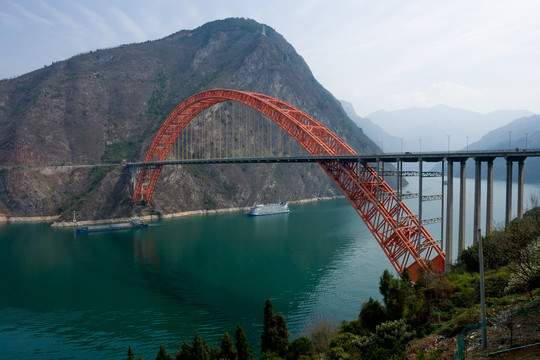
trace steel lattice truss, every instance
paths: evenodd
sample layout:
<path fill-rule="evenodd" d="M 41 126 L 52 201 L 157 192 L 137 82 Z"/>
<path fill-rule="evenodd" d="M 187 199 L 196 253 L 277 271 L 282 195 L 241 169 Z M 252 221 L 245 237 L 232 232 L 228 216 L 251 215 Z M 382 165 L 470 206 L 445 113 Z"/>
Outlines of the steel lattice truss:
<path fill-rule="evenodd" d="M 408 268 L 412 279 L 416 280 L 418 270 L 443 272 L 445 255 L 438 244 L 403 202 L 397 196 L 390 187 L 368 164 L 334 159 L 318 161 L 320 165 L 338 186 L 364 221 L 399 274 Z M 357 155 L 355 151 L 326 127 L 302 111 L 280 100 L 262 94 L 224 89 L 216 89 L 202 92 L 192 96 L 176 107 L 163 123 L 150 146 L 144 161 L 164 161 L 179 135 L 186 126 L 197 114 L 217 103 L 228 101 L 235 101 L 249 106 L 275 122 L 297 141 L 310 155 Z M 133 196 L 133 202 L 137 203 L 142 199 L 149 204 L 161 169 L 161 165 L 142 165 Z"/>

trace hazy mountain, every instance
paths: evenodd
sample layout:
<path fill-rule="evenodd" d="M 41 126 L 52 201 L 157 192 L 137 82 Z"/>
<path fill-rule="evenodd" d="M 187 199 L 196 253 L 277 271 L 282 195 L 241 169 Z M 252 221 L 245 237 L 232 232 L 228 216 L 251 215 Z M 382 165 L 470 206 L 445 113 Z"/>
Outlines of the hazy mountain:
<path fill-rule="evenodd" d="M 478 141 L 469 145 L 469 149 L 474 150 L 487 149 L 492 150 L 505 149 L 503 150 L 511 149 L 540 148 L 540 115 L 531 115 L 533 116 L 524 117 L 517 119 L 503 126 L 491 131 L 485 135 Z"/>
<path fill-rule="evenodd" d="M 352 103 L 346 101 L 340 100 L 344 110 L 347 114 L 362 130 L 381 150 L 383 152 L 400 152 L 400 139 L 390 135 L 379 126 L 367 118 L 363 118 L 356 114 Z"/>
<path fill-rule="evenodd" d="M 515 120 L 506 125 L 491 131 L 485 135 L 478 141 L 469 145 L 469 150 L 511 150 L 536 149 L 540 148 L 540 115 L 532 115 Z M 540 159 L 532 157 L 525 160 L 525 165 L 524 178 L 526 182 L 536 183 L 540 183 Z M 502 180 L 506 179 L 506 164 L 504 159 L 497 159 L 494 163 L 494 178 Z M 469 177 L 474 177 L 474 165 L 472 161 L 467 162 L 467 172 Z M 517 166 L 514 162 L 514 169 L 513 180 L 517 180 Z"/>
<path fill-rule="evenodd" d="M 87 169 L 47 168 L 42 166 L 68 164 L 87 164 L 142 159 L 155 133 L 170 111 L 189 96 L 206 89 L 227 88 L 258 92 L 279 98 L 303 110 L 329 127 L 359 152 L 375 152 L 376 147 L 347 116 L 338 101 L 319 84 L 302 58 L 286 40 L 272 28 L 253 21 L 244 19 L 228 19 L 208 23 L 194 30 L 182 30 L 163 39 L 82 54 L 13 79 L 0 81 L 0 216 L 38 216 L 62 214 L 69 219 L 72 210 L 76 210 L 79 218 L 100 218 L 128 216 L 138 210 L 131 205 L 130 175 L 122 166 L 110 171 L 104 168 Z M 153 199 L 153 211 L 168 213 L 186 210 L 247 206 L 257 201 L 276 201 L 280 198 L 289 200 L 341 194 L 332 182 L 317 165 L 274 165 L 189 166 L 165 168 L 162 172 Z"/>
<path fill-rule="evenodd" d="M 421 151 L 448 151 L 448 143 L 450 139 L 450 150 L 456 150 L 466 147 L 467 143 L 471 144 L 479 140 L 483 135 L 492 130 L 502 126 L 518 118 L 533 114 L 528 110 L 501 110 L 485 114 L 439 105 L 429 108 L 415 108 L 393 111 L 377 111 L 367 116 L 372 122 L 378 125 L 389 134 L 398 138 L 403 138 L 404 147 L 403 151 L 419 151 L 421 146 Z"/>

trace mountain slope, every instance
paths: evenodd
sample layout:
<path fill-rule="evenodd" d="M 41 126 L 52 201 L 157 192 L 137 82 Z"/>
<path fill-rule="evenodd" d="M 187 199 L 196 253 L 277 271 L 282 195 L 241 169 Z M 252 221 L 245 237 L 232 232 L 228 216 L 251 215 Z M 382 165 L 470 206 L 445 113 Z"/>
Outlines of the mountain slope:
<path fill-rule="evenodd" d="M 111 171 L 104 169 L 73 169 L 45 167 L 51 165 L 92 164 L 142 159 L 156 131 L 171 110 L 189 96 L 206 89 L 227 88 L 258 92 L 279 98 L 303 110 L 333 130 L 358 152 L 374 152 L 376 147 L 347 116 L 337 100 L 318 83 L 303 60 L 283 37 L 267 25 L 262 33 L 263 25 L 251 20 L 239 19 L 213 21 L 194 30 L 182 30 L 163 39 L 82 54 L 22 76 L 0 82 L 0 165 L 20 166 L 15 168 L 0 168 L 0 212 L 8 216 L 43 216 L 63 213 L 66 220 L 74 209 L 82 219 L 129 216 L 135 212 L 129 201 L 131 186 L 128 174 L 120 167 Z M 166 167 L 162 172 L 154 196 L 154 210 L 168 213 L 186 210 L 246 206 L 258 201 L 289 200 L 339 194 L 338 189 L 316 165 L 250 165 Z M 41 166 L 26 169 L 20 165 Z"/>
<path fill-rule="evenodd" d="M 486 149 L 487 150 L 511 149 L 540 148 L 540 115 L 531 115 L 533 116 L 524 117 L 517 119 L 506 125 L 493 130 L 486 134 L 479 140 L 469 146 L 469 149 L 474 150 Z"/>
<path fill-rule="evenodd" d="M 535 149 L 540 148 L 540 115 L 533 115 L 517 119 L 506 125 L 491 131 L 485 135 L 478 141 L 468 146 L 470 150 L 506 150 Z M 524 180 L 529 183 L 540 183 L 540 158 L 527 158 L 525 161 Z M 496 159 L 494 165 L 494 178 L 502 180 L 506 179 L 506 167 L 504 159 Z M 467 172 L 470 176 L 474 176 L 474 165 L 469 160 Z M 514 163 L 514 169 L 513 180 L 516 181 L 517 177 L 517 165 Z"/>

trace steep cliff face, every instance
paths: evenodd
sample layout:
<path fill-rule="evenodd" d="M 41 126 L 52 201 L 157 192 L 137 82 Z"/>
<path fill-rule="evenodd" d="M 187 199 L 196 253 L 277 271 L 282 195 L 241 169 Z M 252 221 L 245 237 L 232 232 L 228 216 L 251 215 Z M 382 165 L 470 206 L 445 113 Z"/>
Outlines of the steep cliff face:
<path fill-rule="evenodd" d="M 206 89 L 227 88 L 258 92 L 279 98 L 305 111 L 335 132 L 358 152 L 373 152 L 375 147 L 346 115 L 337 100 L 318 83 L 303 60 L 283 37 L 269 27 L 250 20 L 240 19 L 227 19 L 206 24 L 192 31 L 181 31 L 162 39 L 84 54 L 13 79 L 0 82 L 0 164 L 20 166 L 16 168 L 0 167 L 0 210 L 10 216 L 29 216 L 63 214 L 66 219 L 74 209 L 84 218 L 123 216 L 137 210 L 132 207 L 129 200 L 131 186 L 128 173 L 122 169 L 49 169 L 46 175 L 41 168 L 26 168 L 32 166 L 90 164 L 142 159 L 155 133 L 171 110 L 189 96 Z M 170 167 L 162 171 L 153 200 L 155 209 L 164 212 L 249 205 L 257 201 L 292 200 L 340 193 L 317 165 L 299 165 L 217 165 Z"/>

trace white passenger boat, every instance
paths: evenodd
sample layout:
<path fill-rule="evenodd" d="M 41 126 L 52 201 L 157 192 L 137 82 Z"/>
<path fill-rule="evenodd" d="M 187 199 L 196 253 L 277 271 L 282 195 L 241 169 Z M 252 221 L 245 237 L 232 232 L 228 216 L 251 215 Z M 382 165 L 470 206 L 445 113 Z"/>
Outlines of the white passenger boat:
<path fill-rule="evenodd" d="M 257 204 L 252 207 L 245 215 L 252 216 L 270 215 L 274 214 L 289 213 L 288 203 L 284 202 L 272 204 Z"/>

